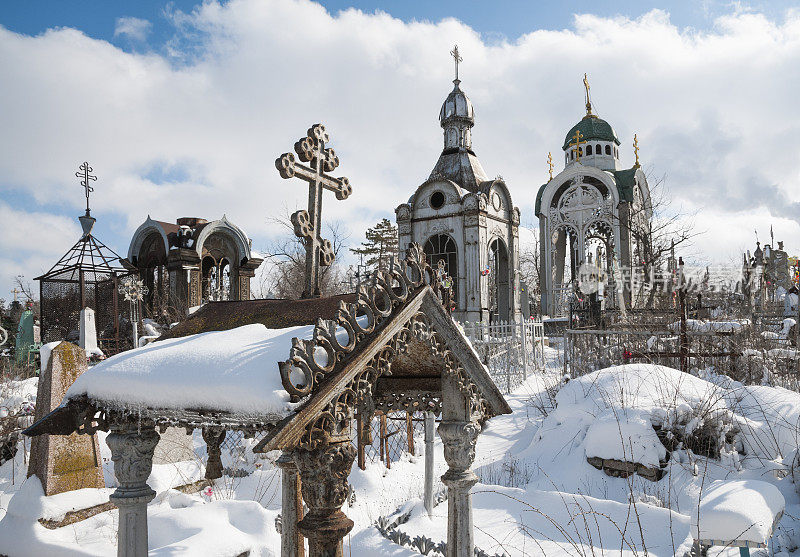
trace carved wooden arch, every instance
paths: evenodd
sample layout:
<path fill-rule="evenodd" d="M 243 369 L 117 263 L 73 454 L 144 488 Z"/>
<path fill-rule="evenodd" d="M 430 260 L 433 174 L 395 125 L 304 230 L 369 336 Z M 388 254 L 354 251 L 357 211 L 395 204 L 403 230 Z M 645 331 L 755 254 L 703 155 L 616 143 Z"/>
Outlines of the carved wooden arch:
<path fill-rule="evenodd" d="M 461 392 L 471 405 L 470 410 L 484 419 L 510 410 L 475 353 L 442 306 L 442 297 L 447 294 L 438 276 L 427 263 L 420 245 L 413 242 L 404 261 L 393 265 L 389 271 L 375 273 L 371 288 L 361 288 L 356 303 L 340 305 L 336 320 L 319 320 L 310 340 L 294 339 L 289 359 L 279 363 L 282 382 L 292 400 L 305 403 L 298 412 L 286 419 L 253 450 L 257 452 L 298 447 L 309 450 L 342 440 L 355 408 L 371 397 L 377 380 L 391 373 L 392 362 L 407 350 L 411 339 L 423 341 L 456 381 Z M 441 333 L 448 329 L 453 333 L 450 339 Z"/>

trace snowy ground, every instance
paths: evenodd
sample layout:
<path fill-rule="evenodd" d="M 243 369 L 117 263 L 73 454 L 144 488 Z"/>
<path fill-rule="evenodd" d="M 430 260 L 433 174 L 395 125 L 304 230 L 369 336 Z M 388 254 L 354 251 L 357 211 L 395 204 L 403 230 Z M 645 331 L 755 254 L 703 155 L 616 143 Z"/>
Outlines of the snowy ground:
<path fill-rule="evenodd" d="M 677 376 L 668 371 L 659 376 L 646 368 L 589 376 L 562 385 L 557 350 L 548 349 L 549 371 L 531 378 L 506 397 L 514 413 L 490 420 L 479 438 L 474 469 L 482 481 L 472 489 L 476 546 L 488 554 L 527 555 L 683 555 L 691 543 L 692 515 L 699 493 L 715 480 L 764 480 L 777 487 L 785 499 L 787 507 L 773 542 L 774 554 L 792 555 L 800 540 L 800 502 L 792 482 L 792 464 L 799 442 L 800 394 L 772 387 L 744 387 L 721 376 Z M 249 548 L 252 556 L 280 555 L 280 540 L 274 521 L 280 511 L 280 475 L 271 463 L 274 453 L 258 459 L 248 451 L 236 466 L 251 473 L 244 477 L 223 477 L 208 494 L 185 495 L 169 488 L 201 477 L 204 446 L 196 436 L 197 462 L 156 467 L 149 483 L 159 493 L 149 509 L 151 555 L 207 555 L 234 556 Z M 109 490 L 88 490 L 44 498 L 36 481 L 24 481 L 25 455 L 21 449 L 14 461 L 0 466 L 0 553 L 11 557 L 31 555 L 114 555 L 117 512 L 111 509 L 82 522 L 54 530 L 45 529 L 36 519 L 57 518 L 73 508 L 106 501 Z M 364 472 L 354 467 L 350 477 L 356 498 L 343 509 L 356 523 L 345 541 L 345 554 L 354 557 L 419 555 L 386 539 L 374 526 L 380 517 L 394 518 L 408 512 L 408 520 L 396 528 L 412 538 L 423 535 L 437 543 L 446 539 L 446 502 L 437 505 L 429 518 L 421 504 L 424 458 L 406 456 L 388 470 L 381 464 L 370 464 Z M 643 459 L 664 458 L 640 424 L 650 417 L 692 431 L 717 419 L 736 426 L 737 434 L 718 460 L 697 456 L 687 450 L 675 450 L 662 480 L 653 483 L 636 476 L 626 479 L 609 477 L 586 462 L 587 453 L 625 450 L 625 445 L 604 430 L 610 408 L 624 409 L 625 432 L 638 442 L 627 445 Z M 437 437 L 435 457 L 437 478 L 447 469 Z M 708 554 L 738 556 L 738 549 L 714 548 Z M 106 461 L 106 484 L 112 488 L 114 480 Z M 764 549 L 751 554 L 768 555 Z M 415 446 L 424 447 L 421 437 Z"/>

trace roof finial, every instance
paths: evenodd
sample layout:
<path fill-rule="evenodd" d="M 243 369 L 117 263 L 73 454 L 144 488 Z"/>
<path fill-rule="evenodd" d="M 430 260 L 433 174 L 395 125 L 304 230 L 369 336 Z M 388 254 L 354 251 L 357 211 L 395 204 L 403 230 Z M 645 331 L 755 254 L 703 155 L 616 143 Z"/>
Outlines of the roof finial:
<path fill-rule="evenodd" d="M 458 64 L 463 61 L 463 58 L 460 56 L 457 44 L 455 44 L 453 50 L 449 53 L 453 56 L 455 63 L 455 77 L 454 82 L 457 86 L 460 81 L 458 75 Z"/>
<path fill-rule="evenodd" d="M 548 154 L 547 160 L 549 168 L 549 179 L 552 180 L 553 178 L 553 170 L 554 166 L 552 160 L 552 155 L 550 151 Z"/>
<path fill-rule="evenodd" d="M 635 167 L 640 167 L 639 158 L 639 153 L 638 138 L 636 133 L 634 137 L 633 145 L 635 154 Z"/>
<path fill-rule="evenodd" d="M 590 86 L 588 80 L 587 74 L 585 72 L 583 82 L 585 89 L 586 108 L 587 116 L 592 116 L 592 110 L 590 98 Z"/>
<path fill-rule="evenodd" d="M 90 185 L 90 181 L 96 181 L 97 177 L 90 174 L 94 169 L 88 165 L 88 162 L 85 162 L 78 167 L 80 171 L 75 174 L 77 178 L 82 178 L 80 185 L 85 188 L 86 204 L 86 216 L 90 216 L 90 212 L 89 199 L 90 193 L 94 191 L 93 187 Z"/>

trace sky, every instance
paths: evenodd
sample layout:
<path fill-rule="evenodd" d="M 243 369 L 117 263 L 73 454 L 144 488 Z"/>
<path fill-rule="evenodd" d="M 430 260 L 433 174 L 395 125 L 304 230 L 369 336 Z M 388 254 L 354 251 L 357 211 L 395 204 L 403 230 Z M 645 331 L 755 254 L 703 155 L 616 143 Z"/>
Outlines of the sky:
<path fill-rule="evenodd" d="M 74 175 L 80 162 L 89 161 L 98 177 L 91 203 L 97 237 L 124 257 L 133 231 L 148 216 L 170 222 L 183 215 L 219 219 L 223 214 L 246 230 L 259 250 L 283 233 L 273 219 L 306 204 L 304 183 L 280 179 L 273 163 L 315 122 L 325 122 L 342 165 L 336 171 L 350 179 L 354 194 L 344 202 L 326 196 L 322 219 L 343 225 L 353 246 L 361 240 L 366 227 L 387 216 L 427 178 L 443 146 L 437 111 L 452 87 L 452 46 L 460 45 L 462 87 L 476 106 L 473 146 L 488 175 L 504 177 L 526 226 L 533 227 L 535 194 L 547 177 L 547 152 L 558 162 L 565 133 L 583 116 L 583 73 L 589 74 L 595 111 L 612 125 L 620 139 L 622 164 L 633 164 L 632 139 L 638 133 L 642 165 L 672 202 L 666 210 L 693 221 L 699 235 L 686 254 L 698 262 L 739 262 L 741 252 L 768 238 L 770 227 L 792 255 L 800 253 L 799 105 L 795 99 L 800 83 L 800 13 L 788 2 L 477 2 L 356 1 L 232 0 L 227 2 L 7 1 L 0 12 L 0 221 L 0 297 L 9 298 L 16 274 L 29 280 L 47 270 L 77 239 L 85 196 Z"/>

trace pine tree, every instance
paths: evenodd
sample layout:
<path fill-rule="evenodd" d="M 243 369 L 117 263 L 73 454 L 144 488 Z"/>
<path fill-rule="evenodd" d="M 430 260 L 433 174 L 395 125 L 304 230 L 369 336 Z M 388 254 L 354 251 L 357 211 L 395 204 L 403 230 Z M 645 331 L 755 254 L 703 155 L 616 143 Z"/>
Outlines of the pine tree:
<path fill-rule="evenodd" d="M 373 227 L 371 227 L 365 232 L 366 240 L 359 248 L 351 248 L 351 251 L 356 254 L 360 254 L 366 257 L 366 265 L 370 268 L 377 268 L 383 270 L 388 269 L 392 257 L 398 255 L 398 234 L 397 227 L 391 223 L 388 219 L 384 218 Z"/>

